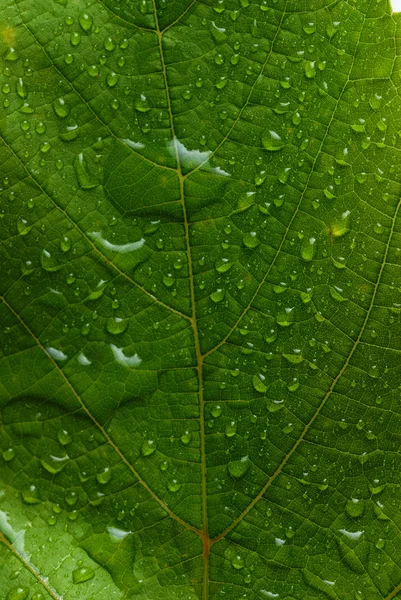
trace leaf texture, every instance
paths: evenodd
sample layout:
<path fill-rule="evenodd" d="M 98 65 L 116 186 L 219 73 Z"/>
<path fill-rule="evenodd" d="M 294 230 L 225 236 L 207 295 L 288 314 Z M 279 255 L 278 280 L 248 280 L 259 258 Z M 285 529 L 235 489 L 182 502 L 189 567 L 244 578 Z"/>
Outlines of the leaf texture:
<path fill-rule="evenodd" d="M 170 0 L 4 0 L 0 5 L 1 112 L 0 445 L 0 597 L 9 600 L 264 600 L 373 600 L 401 598 L 400 531 L 401 354 L 400 293 L 401 22 L 386 0 Z"/>

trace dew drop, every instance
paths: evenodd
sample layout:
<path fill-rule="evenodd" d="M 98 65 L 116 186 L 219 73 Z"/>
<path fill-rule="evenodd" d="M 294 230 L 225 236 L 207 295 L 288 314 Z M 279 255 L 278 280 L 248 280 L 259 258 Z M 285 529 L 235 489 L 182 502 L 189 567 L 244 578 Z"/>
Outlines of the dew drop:
<path fill-rule="evenodd" d="M 68 104 L 67 104 L 63 98 L 58 98 L 53 102 L 52 106 L 55 113 L 58 117 L 63 118 L 67 117 L 69 115 L 70 111 Z"/>
<path fill-rule="evenodd" d="M 257 247 L 260 243 L 260 241 L 258 240 L 256 232 L 249 232 L 244 234 L 243 239 L 243 244 L 247 247 L 251 249 L 253 249 Z"/>
<path fill-rule="evenodd" d="M 96 478 L 99 483 L 103 485 L 107 484 L 111 479 L 112 473 L 111 471 L 107 466 L 102 472 L 96 475 Z"/>
<path fill-rule="evenodd" d="M 148 440 L 144 440 L 141 446 L 141 454 L 144 456 L 149 456 L 153 454 L 156 450 L 157 445 L 155 441 L 150 439 L 146 439 Z"/>
<path fill-rule="evenodd" d="M 27 599 L 29 594 L 29 590 L 25 588 L 19 586 L 10 590 L 7 595 L 6 600 L 25 600 Z"/>
<path fill-rule="evenodd" d="M 93 569 L 89 567 L 81 567 L 79 568 L 74 570 L 72 573 L 73 582 L 76 584 L 81 583 L 83 583 L 93 578 L 95 574 Z"/>
<path fill-rule="evenodd" d="M 179 492 L 178 491 L 181 489 L 182 485 L 175 479 L 171 479 L 167 484 L 168 490 L 173 493 Z"/>
<path fill-rule="evenodd" d="M 60 444 L 64 446 L 69 444 L 72 440 L 71 436 L 70 435 L 67 430 L 61 429 L 57 432 L 57 438 Z"/>
<path fill-rule="evenodd" d="M 279 134 L 272 130 L 270 130 L 265 134 L 263 135 L 262 139 L 262 143 L 264 148 L 269 151 L 278 151 L 285 147 L 285 143 L 279 135 Z"/>
<path fill-rule="evenodd" d="M 237 555 L 235 556 L 234 556 L 231 562 L 231 564 L 235 569 L 239 570 L 243 568 L 244 568 L 245 564 L 244 560 L 238 555 Z"/>
<path fill-rule="evenodd" d="M 87 13 L 83 13 L 79 18 L 79 23 L 83 30 L 86 32 L 90 31 L 91 28 L 93 23 L 93 19 Z"/>
<path fill-rule="evenodd" d="M 225 290 L 220 288 L 211 294 L 210 295 L 211 300 L 215 303 L 219 303 L 220 302 L 224 299 L 225 295 Z"/>
<path fill-rule="evenodd" d="M 305 238 L 302 243 L 301 246 L 301 256 L 304 260 L 308 262 L 312 260 L 315 252 L 316 242 L 316 238 L 310 237 L 312 238 Z"/>
<path fill-rule="evenodd" d="M 250 464 L 249 457 L 245 456 L 239 460 L 228 462 L 228 469 L 229 473 L 233 478 L 238 479 L 245 475 L 249 468 Z"/>
<path fill-rule="evenodd" d="M 108 87 L 112 88 L 113 87 L 117 84 L 119 79 L 119 75 L 116 73 L 112 71 L 107 75 L 106 82 L 108 86 Z"/>
<path fill-rule="evenodd" d="M 2 452 L 2 457 L 5 462 L 10 462 L 15 456 L 14 450 L 11 448 L 8 449 Z"/>

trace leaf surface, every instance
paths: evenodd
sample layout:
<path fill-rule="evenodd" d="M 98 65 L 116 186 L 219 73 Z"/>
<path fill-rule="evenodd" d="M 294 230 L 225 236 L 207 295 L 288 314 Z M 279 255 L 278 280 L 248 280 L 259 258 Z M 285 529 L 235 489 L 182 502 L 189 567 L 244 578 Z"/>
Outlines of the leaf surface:
<path fill-rule="evenodd" d="M 54 1 L 16 0 L 1 4 L 0 39 L 2 106 L 0 114 L 1 209 L 0 488 L 0 597 L 9 600 L 200 600 L 277 598 L 291 600 L 388 600 L 401 596 L 399 489 L 401 425 L 400 230 L 400 20 L 386 0 L 239 1 L 155 0 Z"/>

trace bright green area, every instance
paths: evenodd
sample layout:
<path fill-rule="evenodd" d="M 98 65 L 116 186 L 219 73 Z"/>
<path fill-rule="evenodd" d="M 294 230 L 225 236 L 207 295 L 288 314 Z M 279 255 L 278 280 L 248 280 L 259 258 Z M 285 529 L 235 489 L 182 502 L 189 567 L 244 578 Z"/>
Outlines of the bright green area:
<path fill-rule="evenodd" d="M 7 600 L 331 600 L 375 600 L 401 598 L 401 454 L 401 18 L 391 14 L 388 0 L 0 0 L 0 297 L 0 598 Z M 213 543 L 204 569 L 202 538 L 206 531 Z"/>

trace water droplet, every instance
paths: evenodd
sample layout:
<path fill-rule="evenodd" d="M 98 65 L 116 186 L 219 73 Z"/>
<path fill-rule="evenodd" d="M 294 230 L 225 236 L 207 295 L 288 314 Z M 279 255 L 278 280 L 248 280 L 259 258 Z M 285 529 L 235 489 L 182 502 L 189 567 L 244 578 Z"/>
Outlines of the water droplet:
<path fill-rule="evenodd" d="M 19 234 L 23 236 L 28 234 L 30 232 L 31 228 L 32 227 L 27 226 L 27 221 L 24 219 L 18 219 L 17 224 L 17 229 Z"/>
<path fill-rule="evenodd" d="M 353 518 L 357 518 L 361 516 L 363 514 L 365 506 L 364 501 L 353 498 L 347 502 L 345 510 L 348 515 Z"/>
<path fill-rule="evenodd" d="M 93 19 L 87 13 L 83 13 L 79 18 L 79 23 L 83 30 L 86 32 L 90 31 L 91 28 L 93 23 Z"/>
<path fill-rule="evenodd" d="M 90 76 L 93 78 L 97 77 L 99 73 L 99 69 L 97 65 L 93 64 L 88 67 L 87 72 L 89 75 Z"/>
<path fill-rule="evenodd" d="M 286 184 L 288 181 L 291 170 L 291 167 L 287 167 L 280 171 L 280 172 L 278 176 L 278 180 L 283 184 Z"/>
<path fill-rule="evenodd" d="M 310 35 L 316 32 L 316 27 L 315 23 L 311 22 L 307 23 L 303 26 L 303 28 L 304 32 Z"/>
<path fill-rule="evenodd" d="M 38 134 L 44 134 L 46 131 L 46 125 L 42 122 L 41 121 L 37 123 L 35 129 Z"/>
<path fill-rule="evenodd" d="M 107 484 L 111 479 L 112 473 L 111 471 L 107 466 L 102 472 L 96 475 L 96 478 L 99 483 L 103 485 Z"/>
<path fill-rule="evenodd" d="M 10 590 L 7 595 L 6 600 L 25 600 L 27 599 L 29 594 L 29 590 L 25 588 L 19 586 Z"/>
<path fill-rule="evenodd" d="M 244 560 L 238 555 L 237 555 L 235 556 L 234 556 L 231 562 L 232 566 L 236 569 L 239 570 L 243 568 L 244 568 L 245 564 Z"/>
<path fill-rule="evenodd" d="M 11 448 L 10 448 L 2 452 L 3 461 L 10 462 L 15 456 L 14 450 Z"/>
<path fill-rule="evenodd" d="M 264 148 L 269 151 L 278 151 L 285 147 L 285 143 L 279 135 L 279 134 L 272 130 L 270 130 L 265 134 L 263 135 L 262 139 L 262 143 Z"/>
<path fill-rule="evenodd" d="M 365 119 L 359 118 L 351 127 L 354 131 L 358 133 L 362 133 L 365 132 Z"/>
<path fill-rule="evenodd" d="M 312 260 L 315 252 L 316 242 L 316 238 L 310 237 L 312 238 L 305 238 L 302 243 L 301 246 L 301 255 L 303 259 L 303 260 L 308 261 L 308 262 Z"/>
<path fill-rule="evenodd" d="M 223 409 L 221 405 L 216 405 L 216 406 L 212 408 L 211 413 L 214 418 L 219 418 L 222 413 Z"/>
<path fill-rule="evenodd" d="M 15 49 L 11 47 L 5 57 L 5 60 L 8 61 L 13 62 L 17 60 L 18 60 L 19 56 Z"/>
<path fill-rule="evenodd" d="M 210 293 L 210 297 L 213 302 L 217 303 L 223 300 L 225 296 L 225 290 L 223 289 L 217 289 L 216 291 L 211 294 Z"/>
<path fill-rule="evenodd" d="M 247 247 L 251 249 L 256 248 L 260 243 L 260 241 L 258 240 L 256 232 L 249 232 L 244 234 L 243 239 L 243 244 Z"/>
<path fill-rule="evenodd" d="M 348 300 L 341 295 L 342 289 L 336 286 L 330 286 L 330 294 L 332 298 L 338 302 L 343 302 Z"/>
<path fill-rule="evenodd" d="M 186 431 L 181 437 L 181 442 L 186 445 L 190 443 L 192 436 L 190 432 Z"/>
<path fill-rule="evenodd" d="M 65 499 L 66 503 L 70 506 L 74 506 L 77 503 L 78 497 L 77 493 L 73 491 L 71 491 L 66 494 Z"/>
<path fill-rule="evenodd" d="M 73 582 L 76 584 L 81 583 L 83 583 L 93 578 L 95 574 L 93 569 L 89 567 L 81 567 L 79 568 L 74 570 L 72 573 Z"/>
<path fill-rule="evenodd" d="M 74 164 L 75 171 L 79 184 L 81 188 L 87 190 L 92 189 L 98 186 L 98 182 L 94 179 L 87 169 L 84 159 L 82 151 L 75 159 Z"/>
<path fill-rule="evenodd" d="M 52 474 L 56 474 L 62 471 L 66 465 L 68 461 L 69 457 L 67 456 L 61 457 L 57 457 L 51 455 L 45 459 L 41 460 L 41 464 L 45 470 Z"/>
<path fill-rule="evenodd" d="M 176 479 L 171 479 L 167 484 L 168 490 L 174 493 L 179 491 L 180 490 L 182 486 Z"/>
<path fill-rule="evenodd" d="M 263 381 L 266 378 L 262 375 L 254 375 L 252 380 L 254 389 L 259 392 L 261 393 L 265 393 L 266 392 L 268 388 L 267 387 Z"/>
<path fill-rule="evenodd" d="M 369 99 L 369 103 L 372 109 L 377 110 L 381 107 L 383 98 L 382 97 L 382 96 L 376 93 L 374 94 L 372 94 Z"/>
<path fill-rule="evenodd" d="M 68 252 L 71 248 L 71 239 L 64 235 L 60 243 L 61 250 L 64 252 Z"/>
<path fill-rule="evenodd" d="M 41 255 L 41 264 L 44 269 L 49 272 L 55 272 L 61 269 L 62 265 L 58 264 L 51 254 L 51 253 L 44 249 L 43 248 Z"/>
<path fill-rule="evenodd" d="M 57 434 L 57 438 L 60 444 L 64 446 L 69 444 L 72 440 L 71 436 L 70 435 L 67 430 L 61 429 L 60 429 Z"/>
<path fill-rule="evenodd" d="M 47 153 L 49 152 L 51 148 L 51 144 L 49 142 L 45 141 L 40 146 L 40 151 L 43 153 Z"/>
<path fill-rule="evenodd" d="M 114 317 L 113 318 L 109 318 L 107 321 L 106 326 L 108 332 L 114 335 L 118 335 L 122 333 L 127 329 L 128 325 L 128 320 L 120 318 Z"/>
<path fill-rule="evenodd" d="M 113 87 L 117 84 L 119 79 L 119 75 L 116 73 L 112 71 L 107 75 L 106 82 L 108 86 L 109 87 Z"/>
<path fill-rule="evenodd" d="M 68 116 L 70 112 L 69 106 L 68 105 L 63 98 L 57 98 L 53 103 L 53 108 L 56 115 L 61 118 L 64 118 Z"/>
<path fill-rule="evenodd" d="M 108 51 L 110 52 L 114 50 L 116 46 L 115 42 L 114 41 L 111 37 L 107 37 L 104 41 L 104 48 Z"/>
<path fill-rule="evenodd" d="M 313 61 L 307 61 L 305 65 L 305 74 L 308 79 L 313 79 L 316 75 L 315 62 Z"/>
<path fill-rule="evenodd" d="M 25 503 L 30 505 L 37 504 L 41 502 L 37 488 L 33 485 L 31 485 L 27 490 L 23 490 L 22 493 L 22 498 Z"/>
<path fill-rule="evenodd" d="M 70 37 L 70 41 L 71 45 L 75 46 L 79 45 L 79 44 L 81 40 L 81 34 L 77 32 L 72 32 Z"/>
<path fill-rule="evenodd" d="M 16 82 L 16 91 L 18 95 L 19 96 L 24 99 L 26 98 L 28 94 L 27 87 L 22 78 L 20 77 L 19 77 Z"/>
<path fill-rule="evenodd" d="M 240 478 L 245 475 L 249 468 L 250 464 L 249 457 L 245 456 L 239 460 L 229 462 L 228 466 L 228 470 L 230 474 L 233 478 Z"/>
<path fill-rule="evenodd" d="M 216 262 L 215 266 L 216 270 L 220 273 L 224 273 L 230 270 L 233 265 L 233 263 L 228 261 L 228 259 L 222 259 Z"/>
<path fill-rule="evenodd" d="M 171 273 L 167 274 L 169 275 L 163 277 L 163 284 L 168 288 L 173 287 L 176 282 L 175 277 L 174 279 Z"/>
<path fill-rule="evenodd" d="M 135 101 L 135 107 L 137 111 L 142 112 L 147 112 L 151 109 L 150 108 L 148 101 L 145 95 L 145 94 L 142 93 L 139 98 Z"/>
<path fill-rule="evenodd" d="M 237 425 L 235 421 L 231 421 L 231 422 L 227 424 L 225 429 L 225 433 L 227 437 L 233 437 L 236 433 L 237 429 Z"/>
<path fill-rule="evenodd" d="M 149 456 L 153 454 L 156 450 L 157 445 L 155 441 L 150 439 L 146 439 L 148 440 L 144 440 L 141 446 L 141 454 L 144 456 Z"/>

